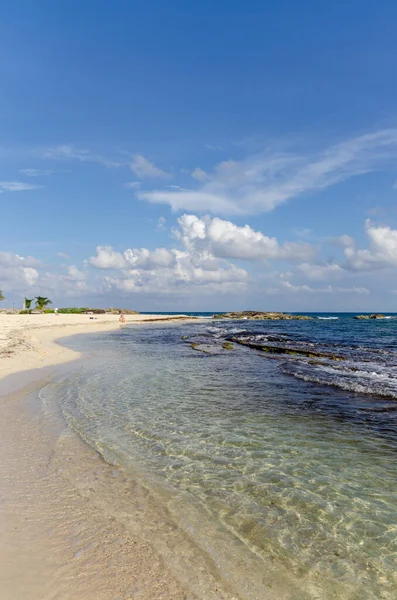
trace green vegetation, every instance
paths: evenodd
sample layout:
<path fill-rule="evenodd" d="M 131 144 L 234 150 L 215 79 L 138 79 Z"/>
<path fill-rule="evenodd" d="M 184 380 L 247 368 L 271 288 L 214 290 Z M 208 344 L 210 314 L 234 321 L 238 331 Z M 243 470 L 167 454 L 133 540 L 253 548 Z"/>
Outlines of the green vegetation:
<path fill-rule="evenodd" d="M 24 305 L 27 312 L 30 313 L 31 309 L 31 306 L 34 299 L 28 299 L 26 296 L 24 299 Z"/>
<path fill-rule="evenodd" d="M 78 307 L 80 308 L 74 307 L 64 307 L 66 308 L 62 308 L 58 309 L 58 313 L 63 314 L 81 314 L 86 312 L 90 310 L 89 308 L 83 307 Z"/>
<path fill-rule="evenodd" d="M 41 311 L 43 311 L 47 305 L 52 304 L 52 301 L 46 297 L 41 297 L 39 296 L 35 298 L 36 302 L 36 308 Z"/>
<path fill-rule="evenodd" d="M 0 301 L 4 300 L 5 298 L 1 290 L 0 291 Z"/>

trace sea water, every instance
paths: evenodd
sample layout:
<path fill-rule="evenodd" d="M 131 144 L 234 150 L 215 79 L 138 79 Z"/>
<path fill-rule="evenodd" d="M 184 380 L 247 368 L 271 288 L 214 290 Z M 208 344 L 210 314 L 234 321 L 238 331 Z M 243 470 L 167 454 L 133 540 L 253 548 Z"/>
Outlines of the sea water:
<path fill-rule="evenodd" d="M 347 315 L 319 315 L 325 318 L 308 321 L 203 321 L 179 325 L 127 326 L 115 332 L 66 339 L 67 346 L 88 351 L 91 356 L 72 372 L 40 390 L 43 401 L 57 401 L 68 424 L 108 461 L 122 466 L 132 478 L 139 478 L 150 492 L 163 499 L 170 517 L 215 565 L 240 598 L 396 599 L 397 593 L 397 350 L 396 345 L 397 319 L 358 321 Z M 255 350 L 246 343 L 260 344 Z"/>

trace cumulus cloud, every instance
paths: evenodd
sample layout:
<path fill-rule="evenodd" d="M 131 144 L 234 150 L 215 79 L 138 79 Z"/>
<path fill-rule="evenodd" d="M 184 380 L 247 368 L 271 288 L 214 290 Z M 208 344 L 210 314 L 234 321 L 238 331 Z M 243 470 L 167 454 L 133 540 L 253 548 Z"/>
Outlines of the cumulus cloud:
<path fill-rule="evenodd" d="M 181 288 L 195 286 L 224 292 L 225 287 L 234 284 L 239 288 L 245 287 L 250 279 L 248 272 L 232 263 L 230 259 L 250 261 L 285 260 L 307 260 L 312 257 L 315 250 L 310 244 L 299 242 L 286 242 L 280 245 L 275 238 L 266 236 L 247 225 L 241 227 L 217 217 L 213 218 L 208 217 L 200 218 L 195 215 L 183 215 L 178 220 L 178 227 L 173 230 L 174 236 L 182 245 L 183 250 L 175 248 L 158 248 L 151 250 L 144 248 L 130 248 L 121 253 L 110 247 L 98 246 L 96 255 L 87 260 L 89 264 L 99 269 L 114 271 L 103 278 L 106 284 L 124 291 L 176 293 Z"/>
<path fill-rule="evenodd" d="M 30 184 L 24 182 L 14 181 L 0 181 L 0 192 L 14 192 L 27 191 L 31 190 L 40 189 L 42 186 Z"/>
<path fill-rule="evenodd" d="M 122 254 L 116 251 L 110 246 L 98 246 L 96 249 L 98 254 L 88 259 L 89 264 L 95 267 L 102 269 L 119 269 L 123 268 L 127 266 L 126 260 Z"/>
<path fill-rule="evenodd" d="M 78 269 L 78 267 L 74 265 L 71 265 L 67 267 L 67 275 L 66 277 L 71 281 L 78 282 L 85 281 L 87 276 L 88 275 L 84 272 Z"/>
<path fill-rule="evenodd" d="M 28 257 L 26 258 L 15 254 L 4 252 L 0 252 L 0 288 L 3 291 L 18 291 L 30 288 L 36 283 L 39 277 L 39 273 L 35 267 L 40 266 L 40 261 L 38 261 L 32 257 Z"/>
<path fill-rule="evenodd" d="M 369 240 L 368 248 L 364 249 L 358 249 L 354 247 L 348 247 L 345 249 L 346 263 L 346 267 L 353 270 L 361 271 L 382 269 L 390 267 L 397 267 L 397 230 L 385 225 L 379 226 L 372 224 L 370 220 L 366 220 L 366 233 Z"/>
<path fill-rule="evenodd" d="M 191 174 L 203 184 L 197 189 L 175 191 L 158 189 L 144 192 L 139 195 L 142 199 L 155 204 L 169 204 L 175 212 L 183 209 L 222 214 L 256 214 L 272 210 L 281 204 L 304 193 L 322 190 L 352 177 L 385 168 L 397 155 L 397 129 L 388 129 L 360 136 L 328 148 L 316 154 L 271 153 L 267 151 L 240 161 L 229 160 L 218 163 L 209 174 L 198 167 Z"/>
<path fill-rule="evenodd" d="M 184 250 L 175 249 L 159 248 L 152 250 L 145 248 L 126 249 L 123 253 L 116 252 L 113 248 L 101 246 L 97 248 L 97 254 L 89 259 L 89 264 L 97 268 L 114 272 L 105 276 L 104 280 L 107 285 L 123 291 L 149 293 L 178 293 L 182 289 L 197 287 L 222 293 L 233 283 L 237 288 L 246 286 L 249 276 L 246 270 L 236 266 L 221 256 L 216 256 L 207 242 L 203 239 L 203 245 L 195 244 L 194 225 L 190 226 L 189 232 L 186 228 L 187 222 L 180 222 L 181 228 L 178 232 L 178 238 L 182 243 Z M 196 221 L 196 229 L 200 230 L 200 224 L 205 228 L 204 222 Z M 196 237 L 200 238 L 199 230 Z"/>
<path fill-rule="evenodd" d="M 130 266 L 134 268 L 151 269 L 158 267 L 170 268 L 176 264 L 176 252 L 165 248 L 156 248 L 155 250 L 151 251 L 145 248 L 139 249 L 129 249 L 124 252 L 124 257 L 128 264 Z"/>
<path fill-rule="evenodd" d="M 254 230 L 248 225 L 238 226 L 229 221 L 223 220 L 217 217 L 213 218 L 200 218 L 194 215 L 184 215 L 178 219 L 181 230 L 180 236 L 185 246 L 189 248 L 193 246 L 202 248 L 206 247 L 213 255 L 218 257 L 248 260 L 264 260 L 268 259 L 289 260 L 304 260 L 312 257 L 317 250 L 309 244 L 301 242 L 286 242 L 281 246 L 276 238 L 266 236 L 262 233 Z"/>
<path fill-rule="evenodd" d="M 0 251 L 0 264 L 3 266 L 19 268 L 22 267 L 41 267 L 41 261 L 31 256 L 24 257 L 13 253 L 5 252 Z"/>
<path fill-rule="evenodd" d="M 92 285 L 91 288 L 87 281 L 88 273 L 82 271 L 75 265 L 66 266 L 66 274 L 57 272 L 47 271 L 41 274 L 38 282 L 41 292 L 51 296 L 53 300 L 55 295 L 59 300 L 62 296 L 73 297 L 82 296 L 93 291 Z"/>
<path fill-rule="evenodd" d="M 171 176 L 166 172 L 156 166 L 142 155 L 134 155 L 133 159 L 130 165 L 131 170 L 135 173 L 135 175 L 141 179 L 167 179 Z"/>

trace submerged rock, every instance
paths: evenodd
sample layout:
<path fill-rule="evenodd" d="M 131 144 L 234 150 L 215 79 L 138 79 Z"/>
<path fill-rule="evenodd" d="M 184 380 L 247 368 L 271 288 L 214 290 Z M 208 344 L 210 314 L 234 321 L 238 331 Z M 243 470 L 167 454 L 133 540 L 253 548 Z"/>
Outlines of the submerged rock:
<path fill-rule="evenodd" d="M 311 358 L 324 358 L 336 361 L 340 361 L 345 360 L 345 357 L 328 353 L 320 352 L 310 349 L 293 348 L 286 346 L 265 345 L 259 342 L 253 342 L 237 339 L 239 338 L 232 338 L 233 342 L 267 353 L 279 355 L 294 355 L 303 356 Z"/>
<path fill-rule="evenodd" d="M 309 316 L 303 315 L 293 315 L 280 312 L 271 312 L 249 311 L 244 311 L 240 312 L 230 312 L 218 314 L 214 314 L 212 318 L 217 319 L 233 319 L 256 320 L 311 320 L 314 318 Z"/>
<path fill-rule="evenodd" d="M 234 348 L 233 344 L 230 342 L 227 341 L 222 344 L 223 349 L 228 350 L 233 350 Z"/>
<path fill-rule="evenodd" d="M 222 347 L 218 345 L 217 345 L 198 343 L 193 342 L 190 345 L 192 349 L 201 352 L 214 355 L 218 354 L 222 351 Z"/>

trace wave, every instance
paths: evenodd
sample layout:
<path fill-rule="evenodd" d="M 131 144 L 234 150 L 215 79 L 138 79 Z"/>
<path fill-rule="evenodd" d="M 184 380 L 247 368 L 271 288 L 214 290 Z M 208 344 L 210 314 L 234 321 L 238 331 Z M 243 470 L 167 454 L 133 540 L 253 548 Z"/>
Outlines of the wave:
<path fill-rule="evenodd" d="M 317 317 L 317 319 L 322 320 L 338 320 L 339 318 L 340 317 L 335 317 L 332 316 L 328 317 Z"/>
<path fill-rule="evenodd" d="M 283 370 L 298 379 L 322 385 L 337 387 L 349 391 L 362 394 L 367 394 L 397 399 L 397 380 L 390 372 L 389 368 L 378 364 L 367 364 L 351 362 L 347 364 L 333 365 L 324 363 L 315 365 L 312 363 L 302 362 L 299 364 L 283 364 Z"/>

